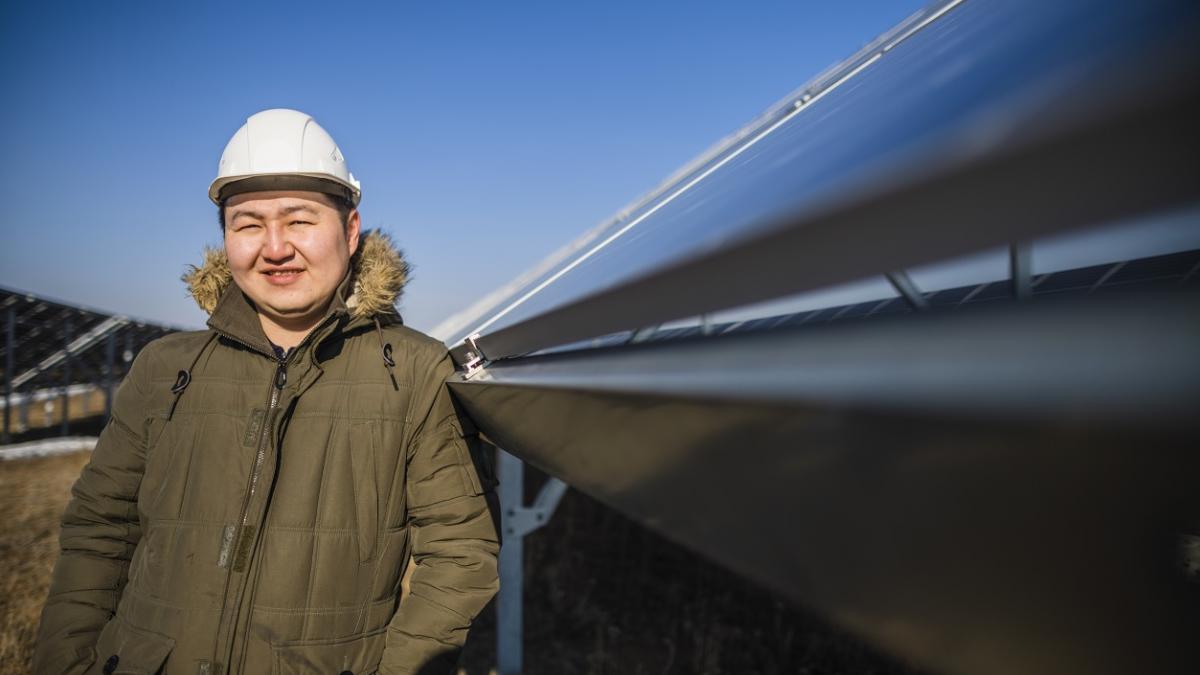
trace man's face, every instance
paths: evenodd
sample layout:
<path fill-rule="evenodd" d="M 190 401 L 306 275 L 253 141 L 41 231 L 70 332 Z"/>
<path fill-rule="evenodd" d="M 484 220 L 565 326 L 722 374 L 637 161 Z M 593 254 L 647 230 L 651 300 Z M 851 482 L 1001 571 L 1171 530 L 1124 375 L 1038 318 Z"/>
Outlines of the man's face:
<path fill-rule="evenodd" d="M 253 302 L 264 317 L 283 328 L 306 328 L 320 319 L 349 266 L 349 260 L 358 247 L 360 220 L 357 210 L 352 211 L 344 229 L 337 211 L 323 194 L 303 191 L 246 192 L 232 197 L 225 202 L 225 248 L 234 281 Z"/>

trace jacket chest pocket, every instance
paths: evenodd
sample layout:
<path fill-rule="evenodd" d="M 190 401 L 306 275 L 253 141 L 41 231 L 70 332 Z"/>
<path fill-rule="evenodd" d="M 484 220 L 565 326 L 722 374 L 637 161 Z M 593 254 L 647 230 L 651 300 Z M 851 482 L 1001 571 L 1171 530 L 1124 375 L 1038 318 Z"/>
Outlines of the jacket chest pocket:
<path fill-rule="evenodd" d="M 192 453 L 196 440 L 196 430 L 192 420 L 187 418 L 170 420 L 155 418 L 148 421 L 146 463 L 138 497 L 139 510 L 156 519 L 174 519 L 179 517 L 184 493 L 188 485 Z"/>
<path fill-rule="evenodd" d="M 235 417 L 209 412 L 193 414 L 177 411 L 171 419 L 153 418 L 149 423 L 145 471 L 139 491 L 139 510 L 154 519 L 224 520 L 232 517 L 241 502 L 229 497 L 243 486 L 253 450 L 242 446 L 243 423 Z"/>
<path fill-rule="evenodd" d="M 405 480 L 405 466 L 400 448 L 403 423 L 384 420 L 351 422 L 347 436 L 347 453 L 350 465 L 354 500 L 354 517 L 358 534 L 359 561 L 365 562 L 377 557 L 380 541 L 385 533 L 404 525 L 406 513 Z"/>

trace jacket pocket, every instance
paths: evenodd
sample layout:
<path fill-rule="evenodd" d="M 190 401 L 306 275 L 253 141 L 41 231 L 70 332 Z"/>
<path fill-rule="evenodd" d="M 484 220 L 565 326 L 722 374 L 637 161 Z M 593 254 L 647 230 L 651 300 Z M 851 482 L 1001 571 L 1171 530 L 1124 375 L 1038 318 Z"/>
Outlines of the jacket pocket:
<path fill-rule="evenodd" d="M 103 673 L 113 675 L 154 675 L 161 672 L 166 661 L 174 646 L 175 642 L 172 638 L 132 626 L 118 615 L 109 621 L 101 633 L 96 646 L 96 661 L 89 673 Z"/>
<path fill-rule="evenodd" d="M 174 519 L 179 517 L 182 504 L 182 496 L 187 487 L 193 448 L 197 439 L 196 423 L 190 419 L 177 419 L 170 421 L 153 419 L 146 451 L 146 461 L 143 478 L 139 491 L 139 509 L 154 518 Z"/>
<path fill-rule="evenodd" d="M 313 673 L 336 673 L 349 672 L 355 675 L 371 675 L 377 672 L 384 648 L 386 635 L 386 626 L 372 633 L 348 638 L 290 642 L 273 645 L 274 664 L 273 675 L 309 675 Z"/>
<path fill-rule="evenodd" d="M 350 453 L 354 485 L 355 513 L 358 535 L 359 560 L 364 563 L 374 557 L 379 534 L 379 501 L 376 434 L 374 423 L 353 423 L 350 432 Z"/>

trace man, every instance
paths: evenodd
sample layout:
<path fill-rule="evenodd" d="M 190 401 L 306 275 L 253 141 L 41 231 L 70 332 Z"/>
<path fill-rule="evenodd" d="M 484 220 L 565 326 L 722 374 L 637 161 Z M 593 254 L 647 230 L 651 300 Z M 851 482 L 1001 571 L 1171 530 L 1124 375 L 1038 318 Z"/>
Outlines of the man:
<path fill-rule="evenodd" d="M 113 416 L 75 487 L 62 523 L 61 550 L 39 630 L 34 669 L 40 673 L 332 673 L 427 673 L 451 671 L 472 620 L 497 589 L 497 533 L 488 505 L 493 481 L 475 435 L 456 410 L 443 382 L 453 369 L 443 345 L 402 325 L 393 307 L 405 281 L 406 265 L 384 234 L 362 232 L 357 205 L 362 194 L 333 139 L 308 116 L 293 110 L 267 110 L 251 117 L 227 145 L 209 195 L 220 208 L 225 251 L 207 251 L 204 264 L 184 277 L 195 299 L 210 315 L 209 330 L 174 334 L 151 343 L 140 353 L 115 398 Z M 402 593 L 402 578 L 411 555 L 411 579 Z"/>

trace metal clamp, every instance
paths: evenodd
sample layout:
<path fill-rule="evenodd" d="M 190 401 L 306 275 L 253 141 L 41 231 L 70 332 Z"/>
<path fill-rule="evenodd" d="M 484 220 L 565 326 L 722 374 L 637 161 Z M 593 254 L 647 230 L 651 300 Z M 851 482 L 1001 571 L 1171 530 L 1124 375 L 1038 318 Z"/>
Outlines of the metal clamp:
<path fill-rule="evenodd" d="M 464 377 L 469 378 L 482 370 L 485 363 L 485 359 L 482 354 L 482 350 L 476 345 L 476 340 L 481 335 L 477 333 L 466 338 L 465 341 L 469 348 L 465 355 L 465 360 L 463 364 Z"/>

